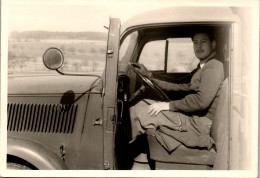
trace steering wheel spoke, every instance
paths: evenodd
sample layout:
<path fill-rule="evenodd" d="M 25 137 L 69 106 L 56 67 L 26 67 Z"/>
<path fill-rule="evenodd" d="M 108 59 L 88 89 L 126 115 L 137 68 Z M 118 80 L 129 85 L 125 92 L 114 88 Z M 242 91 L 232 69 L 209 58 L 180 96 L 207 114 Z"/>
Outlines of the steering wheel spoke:
<path fill-rule="evenodd" d="M 146 88 L 146 86 L 142 85 L 131 97 L 129 100 L 129 102 L 131 102 L 138 96 L 144 92 Z"/>
<path fill-rule="evenodd" d="M 169 97 L 166 94 L 158 85 L 148 78 L 141 73 L 137 70 L 135 69 L 139 67 L 133 63 L 129 63 L 129 65 L 130 69 L 131 69 L 142 79 L 144 83 L 155 91 L 157 95 L 161 97 L 164 101 L 170 101 Z M 139 92 L 138 94 L 140 94 Z"/>

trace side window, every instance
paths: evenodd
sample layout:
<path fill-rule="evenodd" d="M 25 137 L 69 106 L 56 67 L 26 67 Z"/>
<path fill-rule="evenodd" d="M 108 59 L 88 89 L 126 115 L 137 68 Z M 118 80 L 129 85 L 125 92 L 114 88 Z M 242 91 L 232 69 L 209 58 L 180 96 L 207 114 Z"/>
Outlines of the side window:
<path fill-rule="evenodd" d="M 147 43 L 144 47 L 142 51 L 138 62 L 144 64 L 147 68 L 149 70 L 164 70 L 164 66 L 165 50 L 165 40 L 160 40 L 158 41 L 152 41 Z"/>
<path fill-rule="evenodd" d="M 120 61 L 125 59 L 123 58 L 126 58 L 126 56 L 128 53 L 132 53 L 133 48 L 134 50 L 133 46 L 135 45 L 138 35 L 138 32 L 136 31 L 132 33 L 127 36 L 124 40 L 120 47 L 119 55 L 119 59 Z"/>
<path fill-rule="evenodd" d="M 194 69 L 195 69 L 199 61 L 196 57 L 193 50 L 193 46 L 191 38 L 170 38 L 166 40 L 153 41 L 146 43 L 142 51 L 139 59 L 139 63 L 141 63 L 145 65 L 149 70 L 159 70 L 163 71 L 166 70 L 165 73 L 186 73 L 190 72 Z M 164 67 L 166 63 L 165 56 L 166 47 L 168 47 L 167 58 L 167 66 L 166 68 Z M 168 41 L 168 45 L 166 45 L 166 41 Z"/>
<path fill-rule="evenodd" d="M 193 44 L 191 38 L 175 38 L 171 39 L 168 39 L 169 43 L 168 50 L 168 58 L 167 73 L 180 72 L 185 72 L 183 73 L 190 72 L 196 68 L 199 61 L 195 55 L 193 49 Z"/>
<path fill-rule="evenodd" d="M 119 54 L 119 71 L 125 71 L 128 65 L 128 61 L 130 61 L 130 57 L 131 58 L 136 45 L 138 36 L 138 32 L 136 31 L 130 34 L 125 38 L 120 47 Z"/>

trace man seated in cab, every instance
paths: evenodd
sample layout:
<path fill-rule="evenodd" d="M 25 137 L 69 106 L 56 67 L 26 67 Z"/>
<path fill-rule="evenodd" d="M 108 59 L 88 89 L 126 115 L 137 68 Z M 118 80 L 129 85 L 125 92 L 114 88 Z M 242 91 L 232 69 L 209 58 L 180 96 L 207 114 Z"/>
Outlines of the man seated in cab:
<path fill-rule="evenodd" d="M 143 64 L 136 64 L 139 72 L 157 84 L 163 89 L 167 91 L 187 91 L 190 93 L 180 100 L 173 100 L 169 102 L 162 102 L 150 100 L 142 100 L 134 106 L 130 108 L 131 114 L 133 143 L 139 134 L 153 134 L 160 143 L 169 153 L 173 151 L 182 144 L 188 147 L 198 147 L 210 149 L 214 146 L 214 142 L 210 135 L 210 129 L 218 100 L 220 91 L 224 78 L 223 64 L 216 57 L 216 43 L 211 29 L 202 27 L 195 32 L 192 36 L 193 46 L 194 52 L 196 56 L 200 61 L 197 68 L 192 72 L 193 74 L 189 83 L 179 84 L 163 81 L 153 78 L 152 72 L 148 71 Z"/>

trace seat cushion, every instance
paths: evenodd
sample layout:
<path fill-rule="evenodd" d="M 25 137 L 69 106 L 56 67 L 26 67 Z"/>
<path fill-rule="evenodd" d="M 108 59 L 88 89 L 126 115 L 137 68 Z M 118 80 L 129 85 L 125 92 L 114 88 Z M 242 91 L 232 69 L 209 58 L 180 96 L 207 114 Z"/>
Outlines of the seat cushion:
<path fill-rule="evenodd" d="M 223 142 L 228 134 L 228 120 L 229 116 L 228 103 L 228 79 L 225 79 L 222 86 L 218 103 L 218 105 L 215 112 L 214 117 L 211 128 L 211 136 L 215 142 L 216 144 L 217 152 L 221 147 Z"/>
<path fill-rule="evenodd" d="M 177 149 L 170 153 L 163 148 L 156 139 L 155 136 L 149 135 L 147 135 L 148 142 L 149 144 L 149 148 L 150 158 L 153 160 L 162 162 L 175 163 L 193 164 L 208 165 L 213 165 L 216 157 L 216 153 L 213 149 L 209 151 L 210 150 L 204 149 L 199 149 L 191 148 L 193 149 L 188 148 L 183 145 L 179 146 Z"/>
<path fill-rule="evenodd" d="M 220 170 L 227 170 L 228 168 L 228 161 L 229 155 L 228 157 L 229 131 L 229 109 L 230 111 L 229 106 L 228 98 L 229 100 L 228 85 L 228 79 L 229 78 L 225 79 L 222 86 L 217 108 L 216 109 L 211 130 L 211 135 L 216 144 L 217 156 L 214 165 L 213 169 Z"/>

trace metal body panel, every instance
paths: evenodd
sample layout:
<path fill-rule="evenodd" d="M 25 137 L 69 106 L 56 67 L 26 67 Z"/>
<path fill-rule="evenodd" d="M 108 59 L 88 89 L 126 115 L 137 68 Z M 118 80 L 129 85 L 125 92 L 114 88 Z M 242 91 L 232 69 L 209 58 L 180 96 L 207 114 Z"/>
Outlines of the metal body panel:
<path fill-rule="evenodd" d="M 103 137 L 103 129 L 102 124 L 103 124 L 102 115 L 102 107 L 101 109 L 102 103 L 101 97 L 100 93 L 95 95 L 91 95 L 91 96 L 88 103 L 86 107 L 87 107 L 85 115 L 85 119 L 82 130 L 81 131 L 81 136 L 82 137 L 76 138 L 80 140 L 80 144 L 78 146 L 76 161 L 77 164 L 74 165 L 74 169 L 78 169 L 82 170 L 86 169 L 91 170 L 103 170 L 103 166 L 104 158 L 102 153 L 104 152 L 103 143 L 104 138 Z M 99 124 L 94 124 L 95 121 L 100 121 L 101 123 Z M 75 153 L 75 150 L 70 149 L 71 153 Z"/>
<path fill-rule="evenodd" d="M 101 94 L 91 94 L 89 98 L 87 94 L 82 97 L 75 103 L 78 106 L 73 130 L 73 133 L 60 133 L 50 132 L 26 131 L 9 131 L 8 136 L 16 138 L 25 138 L 39 142 L 61 158 L 59 159 L 64 159 L 64 163 L 68 169 L 103 169 L 103 158 L 100 154 L 103 150 L 103 141 L 102 126 L 93 126 L 93 121 L 98 118 L 101 118 Z M 30 103 L 39 104 L 60 104 L 63 95 L 57 96 L 45 96 L 38 95 L 34 96 L 15 96 L 13 97 L 9 96 L 8 101 L 10 103 L 21 103 L 26 104 Z M 65 151 L 65 155 L 62 156 L 60 148 L 63 147 Z M 75 98 L 77 98 L 81 95 L 77 94 L 76 93 Z M 29 162 L 31 160 L 25 160 Z M 21 156 L 15 155 L 19 157 Z"/>
<path fill-rule="evenodd" d="M 196 24 L 203 22 L 203 23 L 212 22 L 220 22 L 222 23 L 238 21 L 239 20 L 238 16 L 234 15 L 232 11 L 229 7 L 170 7 L 168 8 L 164 8 L 143 13 L 143 14 L 138 15 L 131 18 L 123 24 L 121 30 L 121 34 L 123 34 L 130 29 L 134 27 L 146 26 L 150 25 L 151 26 L 159 26 L 163 24 L 182 23 L 198 23 Z"/>
<path fill-rule="evenodd" d="M 28 139 L 22 138 L 17 137 L 17 138 L 12 137 L 8 137 L 7 142 L 8 140 L 8 143 L 7 154 L 15 156 L 23 159 L 29 162 L 33 165 L 39 169 L 44 170 L 49 169 L 58 170 L 63 169 L 67 169 L 66 165 L 64 163 L 60 157 L 47 147 L 44 145 L 34 141 Z"/>
<path fill-rule="evenodd" d="M 26 77 L 27 76 L 17 77 L 9 77 L 8 80 L 8 93 L 9 95 L 14 94 L 55 94 L 59 93 L 61 94 L 66 92 L 70 90 L 74 92 L 75 93 L 83 93 L 89 89 L 95 80 L 97 80 L 97 77 L 81 76 L 71 76 L 59 75 L 55 75 L 53 76 L 33 76 L 35 77 L 30 76 Z"/>
<path fill-rule="evenodd" d="M 230 155 L 229 159 L 230 161 L 230 170 L 250 170 L 256 166 L 256 160 L 253 158 L 256 156 L 255 145 L 257 145 L 255 138 L 256 132 L 254 131 L 254 127 L 258 121 L 256 117 L 253 117 L 254 113 L 253 109 L 254 105 L 254 98 L 252 90 L 253 90 L 253 83 L 258 82 L 252 80 L 253 76 L 257 73 L 253 73 L 254 63 L 257 63 L 253 55 L 252 45 L 257 41 L 251 34 L 252 32 L 251 30 L 252 22 L 250 21 L 252 13 L 250 8 L 244 8 L 240 9 L 236 9 L 237 14 L 241 17 L 241 22 L 233 24 L 232 46 L 231 61 L 231 102 L 230 106 L 231 110 L 230 133 L 230 143 L 229 147 Z"/>

